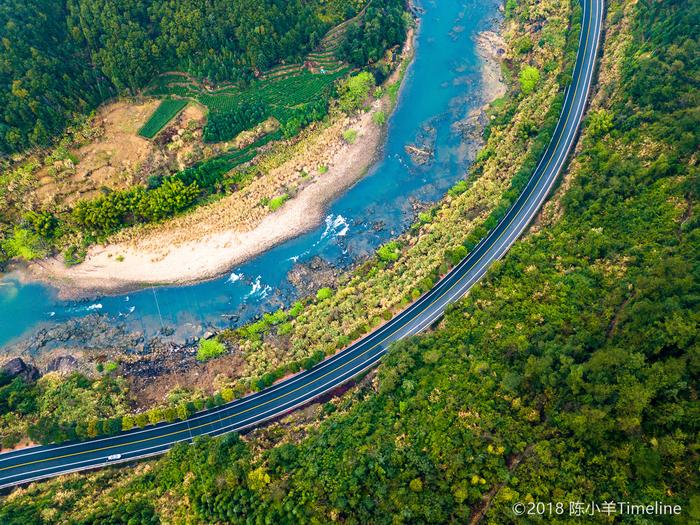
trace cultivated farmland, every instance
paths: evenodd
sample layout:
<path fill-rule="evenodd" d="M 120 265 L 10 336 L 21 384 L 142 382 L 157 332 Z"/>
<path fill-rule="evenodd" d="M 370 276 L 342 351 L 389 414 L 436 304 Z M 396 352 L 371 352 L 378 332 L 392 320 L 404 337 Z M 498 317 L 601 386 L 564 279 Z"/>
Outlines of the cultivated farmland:
<path fill-rule="evenodd" d="M 264 114 L 261 120 L 270 117 L 276 118 L 284 129 L 294 132 L 314 118 L 319 118 L 318 102 L 329 98 L 333 83 L 350 71 L 348 65 L 336 58 L 336 52 L 350 22 L 346 21 L 328 32 L 316 50 L 305 58 L 302 63 L 282 64 L 265 72 L 246 85 L 223 84 L 213 88 L 184 73 L 170 72 L 155 78 L 145 91 L 146 95 L 161 97 L 174 101 L 171 97 L 196 101 L 206 106 L 211 113 L 236 113 L 242 108 L 260 104 L 264 107 Z M 168 122 L 160 122 L 166 115 L 159 107 L 143 130 L 153 122 L 153 127 L 159 126 L 151 137 Z M 220 137 L 221 141 L 233 137 Z"/>
<path fill-rule="evenodd" d="M 189 101 L 180 99 L 166 98 L 160 104 L 148 120 L 139 131 L 140 135 L 145 137 L 151 139 L 162 129 L 166 126 L 168 122 L 183 110 L 187 105 Z"/>

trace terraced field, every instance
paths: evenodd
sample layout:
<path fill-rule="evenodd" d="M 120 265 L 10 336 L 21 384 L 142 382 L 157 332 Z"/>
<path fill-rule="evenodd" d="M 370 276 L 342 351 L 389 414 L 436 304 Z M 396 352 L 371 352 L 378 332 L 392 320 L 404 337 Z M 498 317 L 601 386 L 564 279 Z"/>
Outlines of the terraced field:
<path fill-rule="evenodd" d="M 315 101 L 328 86 L 348 72 L 348 67 L 344 67 L 331 74 L 315 74 L 303 69 L 299 74 L 291 74 L 257 82 L 251 89 L 236 93 L 232 90 L 223 93 L 199 95 L 198 100 L 205 105 L 212 111 L 228 111 L 233 110 L 243 102 L 263 101 L 268 111 L 268 116 L 273 116 L 282 123 L 287 121 L 294 110 L 305 104 Z"/>
<path fill-rule="evenodd" d="M 142 136 L 151 139 L 177 115 L 187 106 L 188 101 L 181 99 L 165 98 L 160 104 L 148 120 L 138 132 Z"/>
<path fill-rule="evenodd" d="M 350 72 L 348 65 L 338 60 L 335 55 L 349 24 L 355 21 L 364 14 L 364 9 L 358 16 L 335 27 L 327 33 L 316 50 L 308 55 L 301 64 L 282 64 L 264 73 L 249 85 L 244 87 L 231 84 L 219 86 L 213 89 L 184 73 L 170 72 L 159 76 L 145 89 L 145 94 L 156 97 L 168 97 L 166 101 L 186 103 L 186 100 L 194 100 L 204 105 L 211 111 L 233 112 L 243 104 L 261 102 L 267 110 L 266 118 L 271 116 L 275 118 L 283 125 L 296 117 L 305 107 L 318 101 L 336 80 Z M 144 128 L 155 129 L 152 135 L 143 135 L 152 138 L 169 120 L 164 120 L 168 114 L 159 107 Z"/>

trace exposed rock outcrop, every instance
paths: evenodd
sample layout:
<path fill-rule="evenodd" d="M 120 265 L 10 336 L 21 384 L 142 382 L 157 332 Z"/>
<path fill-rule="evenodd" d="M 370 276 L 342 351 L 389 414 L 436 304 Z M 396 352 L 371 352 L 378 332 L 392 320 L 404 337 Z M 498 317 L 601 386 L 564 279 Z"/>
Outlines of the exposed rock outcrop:
<path fill-rule="evenodd" d="M 339 273 L 335 267 L 320 257 L 316 256 L 310 259 L 308 263 L 302 263 L 295 265 L 288 274 L 288 278 L 298 291 L 301 297 L 312 295 L 319 289 L 325 286 L 333 287 L 337 284 L 337 280 Z"/>
<path fill-rule="evenodd" d="M 78 360 L 74 356 L 70 355 L 62 355 L 54 358 L 48 363 L 47 368 L 47 372 L 58 372 L 62 374 L 67 374 L 73 372 L 77 370 L 79 366 Z"/>
<path fill-rule="evenodd" d="M 36 381 L 40 376 L 39 370 L 35 366 L 26 363 L 22 358 L 16 357 L 6 362 L 0 369 L 1 372 L 13 378 L 20 377 L 28 382 Z"/>

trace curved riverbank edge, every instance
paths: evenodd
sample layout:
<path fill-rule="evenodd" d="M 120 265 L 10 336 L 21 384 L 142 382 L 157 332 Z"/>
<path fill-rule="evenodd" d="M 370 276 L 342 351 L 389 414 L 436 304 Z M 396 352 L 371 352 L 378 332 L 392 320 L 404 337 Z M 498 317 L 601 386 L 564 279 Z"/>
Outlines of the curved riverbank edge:
<path fill-rule="evenodd" d="M 376 110 L 388 113 L 393 109 L 389 95 L 373 102 L 371 109 L 350 120 L 347 125 L 358 132 L 357 141 L 335 149 L 328 158 L 328 172 L 318 175 L 278 210 L 266 216 L 251 230 L 222 229 L 185 242 L 173 243 L 169 232 L 151 232 L 135 242 L 124 242 L 92 247 L 83 263 L 67 268 L 59 258 L 53 258 L 16 267 L 16 276 L 23 281 L 39 281 L 56 288 L 60 299 L 77 299 L 99 295 L 124 293 L 153 285 L 185 285 L 219 277 L 238 265 L 264 252 L 285 241 L 312 230 L 323 221 L 328 204 L 362 178 L 375 161 L 385 142 L 386 126 L 376 126 L 371 117 Z M 476 40 L 477 50 L 482 60 L 482 99 L 485 105 L 504 94 L 505 87 L 500 76 L 499 50 L 502 46 L 502 39 L 492 29 L 478 34 Z M 404 63 L 409 64 L 413 59 L 415 43 L 415 32 L 411 30 L 403 49 Z M 389 82 L 400 80 L 400 71 L 396 70 Z"/>
<path fill-rule="evenodd" d="M 380 126 L 373 121 L 373 114 L 378 111 L 388 114 L 395 108 L 387 93 L 380 99 L 374 100 L 369 109 L 352 118 L 339 117 L 330 127 L 319 132 L 339 135 L 338 130 L 351 128 L 357 132 L 357 139 L 351 143 L 341 141 L 341 146 L 332 148 L 326 159 L 327 172 L 318 173 L 278 210 L 266 215 L 251 229 L 224 228 L 209 233 L 210 228 L 203 227 L 204 235 L 182 242 L 173 242 L 173 231 L 150 231 L 138 240 L 90 247 L 84 262 L 67 268 L 58 256 L 30 263 L 18 263 L 11 267 L 11 275 L 23 282 L 41 282 L 57 289 L 59 299 L 70 300 L 109 294 L 119 294 L 154 285 L 186 285 L 220 277 L 234 267 L 264 252 L 285 241 L 312 230 L 322 222 L 327 205 L 366 175 L 380 153 L 385 141 L 386 125 Z M 413 59 L 415 43 L 415 30 L 411 27 L 403 49 L 401 64 L 387 82 L 401 81 L 401 69 L 409 66 Z"/>
<path fill-rule="evenodd" d="M 57 257 L 29 264 L 17 270 L 21 280 L 37 280 L 57 288 L 61 299 L 76 299 L 95 295 L 124 293 L 152 285 L 184 285 L 218 277 L 240 264 L 289 239 L 309 231 L 322 222 L 325 206 L 334 198 L 364 176 L 374 160 L 383 136 L 382 130 L 372 123 L 371 113 L 362 114 L 350 127 L 359 131 L 357 141 L 337 152 L 328 163 L 329 170 L 305 187 L 278 210 L 267 215 L 252 230 L 244 231 L 226 229 L 208 234 L 197 239 L 171 245 L 171 232 L 153 232 L 134 242 L 126 242 L 92 247 L 83 263 L 68 268 Z"/>

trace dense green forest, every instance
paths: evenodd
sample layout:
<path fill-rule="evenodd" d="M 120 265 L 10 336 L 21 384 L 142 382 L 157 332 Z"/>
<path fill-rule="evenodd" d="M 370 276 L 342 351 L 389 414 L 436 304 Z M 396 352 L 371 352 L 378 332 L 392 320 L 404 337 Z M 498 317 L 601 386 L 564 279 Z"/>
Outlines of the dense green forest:
<path fill-rule="evenodd" d="M 257 73 L 283 61 L 298 61 L 316 46 L 330 27 L 354 15 L 364 2 L 349 0 L 242 0 L 234 2 L 224 0 L 200 1 L 134 0 L 62 0 L 54 2 L 7 0 L 0 5 L 1 48 L 0 59 L 0 153 L 11 153 L 33 146 L 45 146 L 52 137 L 61 132 L 73 115 L 86 112 L 113 95 L 136 93 L 159 73 L 172 70 L 183 71 L 209 82 L 247 82 Z"/>
<path fill-rule="evenodd" d="M 301 440 L 273 430 L 269 439 L 277 446 L 255 448 L 234 435 L 177 447 L 165 458 L 127 477 L 123 470 L 97 475 L 89 485 L 80 475 L 19 491 L 2 502 L 0 521 L 10 524 L 97 523 L 475 523 L 483 512 L 487 523 L 523 523 L 510 510 L 516 501 L 565 502 L 565 515 L 532 519 L 527 522 L 613 522 L 621 517 L 570 518 L 568 502 L 678 503 L 683 515 L 629 523 L 697 523 L 700 519 L 700 414 L 697 395 L 700 376 L 700 217 L 700 181 L 696 157 L 700 140 L 700 56 L 696 34 L 700 5 L 684 2 L 635 3 L 613 0 L 608 5 L 607 64 L 570 173 L 533 233 L 516 244 L 471 293 L 451 309 L 436 332 L 407 340 L 392 349 L 371 381 L 366 381 L 352 393 L 322 406 L 323 422 Z"/>
<path fill-rule="evenodd" d="M 338 58 L 348 39 L 371 50 L 363 64 L 354 59 L 353 65 L 365 66 L 405 39 L 407 24 L 402 0 L 377 0 L 368 5 L 364 0 L 349 0 L 209 2 L 103 2 L 99 0 L 72 0 L 61 3 L 30 2 L 12 10 L 9 5 L 0 6 L 0 24 L 8 29 L 2 41 L 9 52 L 0 57 L 0 253 L 0 269 L 12 258 L 32 260 L 62 251 L 67 264 L 79 263 L 88 245 L 125 227 L 163 220 L 218 195 L 237 191 L 252 174 L 237 172 L 226 178 L 225 173 L 251 160 L 260 147 L 272 140 L 295 137 L 303 127 L 327 117 L 338 83 L 351 72 L 348 64 Z M 152 139 L 191 99 L 207 107 L 207 122 L 203 131 L 203 142 L 214 143 L 231 140 L 240 132 L 274 116 L 281 130 L 238 152 L 220 152 L 177 175 L 163 170 L 162 177 L 189 178 L 193 170 L 206 175 L 206 182 L 199 175 L 195 184 L 166 183 L 161 187 L 133 187 L 81 201 L 76 205 L 37 205 L 31 194 L 38 182 L 37 170 L 59 160 L 79 162 L 70 150 L 72 144 L 89 144 L 93 119 L 84 115 L 103 101 L 117 94 L 134 93 L 165 98 L 139 133 Z M 2 154 L 50 144 L 69 121 L 73 123 L 52 151 L 41 150 L 14 161 Z M 367 42 L 358 41 L 356 31 L 366 25 L 375 28 L 366 34 Z M 392 61 L 373 67 L 383 81 Z M 206 23 L 222 19 L 210 28 Z"/>
<path fill-rule="evenodd" d="M 404 20 L 405 13 L 403 4 L 389 0 L 373 0 L 368 6 L 361 24 L 352 24 L 349 28 L 338 52 L 338 57 L 354 65 L 359 66 L 376 62 L 381 59 L 386 49 L 404 40 L 404 36 L 406 24 Z"/>

